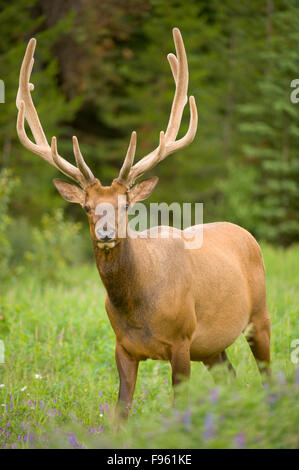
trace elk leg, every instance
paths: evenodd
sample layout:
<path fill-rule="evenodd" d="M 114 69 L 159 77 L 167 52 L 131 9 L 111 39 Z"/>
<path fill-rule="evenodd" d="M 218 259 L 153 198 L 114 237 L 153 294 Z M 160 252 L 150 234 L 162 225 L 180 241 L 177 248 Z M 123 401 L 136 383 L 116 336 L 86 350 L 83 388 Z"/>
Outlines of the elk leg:
<path fill-rule="evenodd" d="M 116 344 L 115 357 L 120 380 L 118 400 L 116 410 L 117 417 L 128 418 L 129 413 L 132 401 L 136 383 L 137 376 L 138 366 L 139 361 L 129 355 L 121 345 Z"/>
<path fill-rule="evenodd" d="M 190 343 L 185 342 L 181 343 L 172 350 L 171 362 L 172 372 L 172 383 L 173 387 L 177 385 L 181 382 L 184 377 L 189 379 L 190 373 Z"/>
<path fill-rule="evenodd" d="M 263 316 L 254 315 L 251 319 L 252 324 L 253 328 L 252 334 L 248 340 L 248 342 L 256 361 L 259 368 L 260 372 L 270 375 L 270 318 L 267 310 Z"/>

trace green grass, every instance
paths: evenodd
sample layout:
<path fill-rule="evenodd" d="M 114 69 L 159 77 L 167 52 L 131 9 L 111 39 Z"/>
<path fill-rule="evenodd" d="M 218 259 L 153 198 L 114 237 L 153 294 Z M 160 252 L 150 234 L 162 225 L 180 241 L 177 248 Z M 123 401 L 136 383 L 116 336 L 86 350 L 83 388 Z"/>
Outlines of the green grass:
<path fill-rule="evenodd" d="M 0 337 L 5 343 L 5 364 L 0 365 L 0 437 L 0 447 L 65 447 L 198 448 L 232 448 L 236 447 L 263 448 L 296 448 L 299 444 L 298 429 L 299 409 L 299 379 L 297 367 L 291 360 L 291 341 L 299 337 L 298 313 L 299 309 L 299 246 L 285 251 L 264 246 L 263 250 L 267 277 L 268 304 L 272 322 L 272 359 L 273 381 L 264 387 L 245 338 L 241 337 L 229 348 L 228 353 L 237 373 L 235 381 L 223 367 L 216 368 L 212 376 L 200 363 L 192 363 L 191 383 L 181 385 L 181 395 L 173 407 L 169 363 L 147 360 L 140 366 L 131 417 L 120 433 L 114 434 L 112 424 L 113 407 L 117 399 L 118 379 L 114 358 L 115 338 L 104 309 L 105 293 L 95 267 L 89 265 L 64 269 L 63 282 L 40 284 L 38 269 L 14 278 L 1 287 L 0 310 Z"/>

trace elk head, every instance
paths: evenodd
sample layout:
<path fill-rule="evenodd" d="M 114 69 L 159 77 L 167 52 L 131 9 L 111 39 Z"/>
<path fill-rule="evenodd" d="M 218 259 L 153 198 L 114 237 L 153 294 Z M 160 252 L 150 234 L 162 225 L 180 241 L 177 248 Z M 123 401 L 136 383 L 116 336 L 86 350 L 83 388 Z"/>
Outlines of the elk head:
<path fill-rule="evenodd" d="M 103 186 L 99 180 L 94 176 L 81 154 L 77 138 L 73 136 L 73 147 L 76 163 L 76 167 L 60 156 L 57 149 L 56 137 L 52 137 L 51 146 L 47 141 L 31 96 L 31 91 L 35 88 L 30 82 L 30 77 L 34 61 L 35 39 L 29 41 L 20 71 L 19 87 L 16 101 L 18 110 L 17 125 L 17 133 L 22 144 L 30 151 L 41 157 L 79 185 L 70 184 L 58 179 L 54 179 L 54 184 L 63 198 L 70 202 L 79 203 L 84 209 L 88 217 L 91 233 L 95 246 L 99 248 L 112 249 L 120 242 L 119 224 L 127 223 L 127 209 L 129 205 L 147 198 L 151 193 L 158 182 L 158 178 L 153 178 L 134 185 L 136 179 L 140 177 L 169 155 L 191 143 L 194 138 L 197 127 L 197 111 L 194 97 L 190 96 L 190 121 L 188 130 L 184 137 L 176 140 L 184 108 L 187 102 L 188 78 L 188 67 L 186 54 L 181 34 L 178 28 L 173 28 L 173 36 L 177 55 L 171 54 L 167 56 L 173 75 L 176 87 L 169 120 L 166 132 L 161 131 L 158 147 L 133 165 L 136 147 L 136 131 L 132 133 L 127 153 L 124 162 L 117 178 L 113 180 L 111 186 Z M 25 118 L 30 128 L 35 142 L 31 141 L 25 131 Z M 104 206 L 115 209 L 105 214 Z"/>

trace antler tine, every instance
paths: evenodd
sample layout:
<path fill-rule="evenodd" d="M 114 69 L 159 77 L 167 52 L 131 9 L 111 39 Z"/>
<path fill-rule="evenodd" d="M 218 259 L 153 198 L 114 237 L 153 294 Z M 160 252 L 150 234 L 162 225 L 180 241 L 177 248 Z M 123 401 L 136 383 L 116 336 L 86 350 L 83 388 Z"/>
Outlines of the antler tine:
<path fill-rule="evenodd" d="M 23 100 L 20 100 L 19 105 L 19 111 L 17 117 L 17 132 L 20 140 L 24 147 L 25 147 L 29 150 L 35 153 L 39 152 L 40 150 L 38 145 L 31 142 L 26 133 L 25 128 L 25 104 Z"/>
<path fill-rule="evenodd" d="M 36 41 L 33 37 L 29 42 L 25 53 L 20 72 L 19 85 L 16 102 L 18 110 L 17 123 L 17 132 L 20 140 L 24 147 L 41 157 L 53 166 L 57 168 L 67 176 L 74 180 L 84 188 L 93 182 L 95 179 L 91 171 L 84 161 L 79 149 L 78 142 L 74 143 L 74 150 L 78 168 L 61 157 L 57 152 L 57 145 L 55 136 L 52 140 L 51 145 L 49 145 L 40 122 L 38 115 L 31 96 L 31 92 L 34 88 L 33 84 L 29 82 L 34 62 L 33 57 L 36 45 Z M 28 123 L 35 141 L 35 143 L 30 140 L 26 133 L 25 126 L 25 118 Z"/>
<path fill-rule="evenodd" d="M 95 178 L 92 172 L 86 163 L 81 153 L 77 137 L 73 135 L 73 149 L 77 165 L 79 169 L 86 179 L 86 180 L 91 182 L 95 180 Z"/>
<path fill-rule="evenodd" d="M 175 94 L 172 106 L 169 120 L 166 133 L 166 139 L 172 140 L 176 138 L 179 129 L 184 108 L 187 101 L 188 81 L 188 63 L 183 41 L 181 34 L 178 28 L 173 28 L 173 35 L 177 57 L 175 62 L 172 55 L 168 59 L 170 63 L 176 86 Z M 173 67 L 174 63 L 177 66 Z"/>
<path fill-rule="evenodd" d="M 180 149 L 185 147 L 190 144 L 193 140 L 196 134 L 198 122 L 198 117 L 197 108 L 194 96 L 190 96 L 189 100 L 190 114 L 189 126 L 185 136 L 178 140 L 168 144 L 166 152 L 163 156 L 159 161 L 163 160 L 165 158 L 170 154 Z"/>
<path fill-rule="evenodd" d="M 125 162 L 121 171 L 122 172 L 124 165 L 126 168 L 126 172 L 122 174 L 122 181 L 129 187 L 133 184 L 136 179 L 152 168 L 170 154 L 188 145 L 194 139 L 196 132 L 198 120 L 197 110 L 195 100 L 192 95 L 189 100 L 190 110 L 190 118 L 188 130 L 184 137 L 176 141 L 181 121 L 184 108 L 188 100 L 187 96 L 188 86 L 188 67 L 187 58 L 181 34 L 178 28 L 173 28 L 173 35 L 176 52 L 176 56 L 172 53 L 167 56 L 172 72 L 176 87 L 166 132 L 161 132 L 159 146 L 154 150 L 139 161 L 128 171 L 129 165 L 126 157 Z"/>
<path fill-rule="evenodd" d="M 133 184 L 135 180 L 147 171 L 153 168 L 162 159 L 165 152 L 166 144 L 166 140 L 164 131 L 160 132 L 159 146 L 151 153 L 142 159 L 135 165 L 132 167 L 127 184 L 129 187 Z"/>
<path fill-rule="evenodd" d="M 131 135 L 129 146 L 127 152 L 123 166 L 122 166 L 117 179 L 118 182 L 121 183 L 125 184 L 130 171 L 134 161 L 135 156 L 137 139 L 137 135 L 135 131 L 133 131 Z"/>
<path fill-rule="evenodd" d="M 27 120 L 37 145 L 47 145 L 47 141 L 41 125 L 35 108 L 30 93 L 33 88 L 32 84 L 29 83 L 30 78 L 34 62 L 34 58 L 33 57 L 36 45 L 36 41 L 33 37 L 29 42 L 25 53 L 20 72 L 19 84 L 19 88 L 17 98 L 17 107 L 19 107 L 19 102 L 24 100 L 24 116 Z"/>
<path fill-rule="evenodd" d="M 178 61 L 176 57 L 173 53 L 171 53 L 167 55 L 167 58 L 170 65 L 174 80 L 175 80 L 175 84 L 177 83 L 177 79 L 178 65 Z"/>
<path fill-rule="evenodd" d="M 72 165 L 73 168 L 69 167 L 69 163 L 60 156 L 57 151 L 57 141 L 55 136 L 53 136 L 51 142 L 51 155 L 56 167 L 62 172 L 71 178 L 78 181 L 78 169 L 74 166 Z M 84 183 L 81 184 L 84 186 Z"/>

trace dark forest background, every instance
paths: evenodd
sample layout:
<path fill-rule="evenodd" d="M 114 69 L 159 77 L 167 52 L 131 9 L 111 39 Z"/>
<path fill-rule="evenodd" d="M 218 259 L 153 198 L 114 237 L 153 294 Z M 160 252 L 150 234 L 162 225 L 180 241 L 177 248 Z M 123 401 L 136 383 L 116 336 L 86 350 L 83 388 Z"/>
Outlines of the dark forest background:
<path fill-rule="evenodd" d="M 33 36 L 38 39 L 32 81 L 36 86 L 32 95 L 47 137 L 57 136 L 60 153 L 73 162 L 71 136 L 77 135 L 85 158 L 92 170 L 104 184 L 109 184 L 117 175 L 125 154 L 131 131 L 135 129 L 138 134 L 137 160 L 158 144 L 159 131 L 166 128 L 175 85 L 165 56 L 174 50 L 172 29 L 175 25 L 181 29 L 188 57 L 190 74 L 189 93 L 195 95 L 199 113 L 198 132 L 193 144 L 162 162 L 152 172 L 161 179 L 150 201 L 204 202 L 204 221 L 227 220 L 242 225 L 259 239 L 287 247 L 299 240 L 299 106 L 290 101 L 291 81 L 299 77 L 299 1 L 291 0 L 208 0 L 66 0 L 13 0 L 0 2 L 0 78 L 5 82 L 5 103 L 0 104 L 0 214 L 2 206 L 2 243 L 6 234 L 16 256 L 21 256 L 32 243 L 32 231 L 47 213 L 62 214 L 54 211 L 63 207 L 69 220 L 80 221 L 85 217 L 81 209 L 62 200 L 51 182 L 59 173 L 41 159 L 25 150 L 18 141 L 15 128 L 17 113 L 15 103 L 19 72 L 27 41 Z M 180 136 L 187 130 L 189 116 L 187 105 Z"/>

